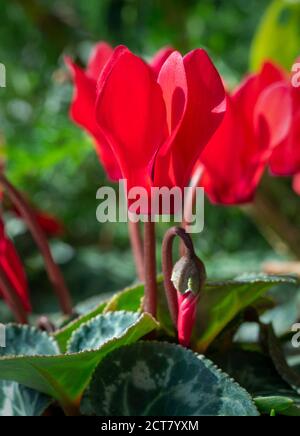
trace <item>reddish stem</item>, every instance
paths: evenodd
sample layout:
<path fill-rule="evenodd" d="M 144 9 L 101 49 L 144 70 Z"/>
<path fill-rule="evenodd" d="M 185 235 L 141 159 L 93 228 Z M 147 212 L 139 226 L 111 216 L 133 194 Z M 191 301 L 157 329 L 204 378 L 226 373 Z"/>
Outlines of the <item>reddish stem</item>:
<path fill-rule="evenodd" d="M 140 228 L 139 223 L 131 222 L 133 221 L 129 220 L 129 232 L 131 244 L 132 249 L 136 267 L 137 275 L 140 281 L 143 282 L 145 277 L 144 270 L 144 258 L 143 243 L 140 231 Z"/>
<path fill-rule="evenodd" d="M 67 315 L 71 315 L 73 312 L 71 298 L 60 270 L 56 264 L 51 253 L 47 239 L 44 234 L 44 233 L 36 219 L 34 214 L 27 202 L 23 197 L 6 178 L 3 173 L 0 173 L 0 183 L 4 186 L 13 204 L 17 207 L 26 223 L 44 259 L 45 265 L 49 279 L 52 284 L 61 306 L 63 312 Z"/>
<path fill-rule="evenodd" d="M 27 324 L 28 320 L 27 315 L 20 298 L 10 283 L 5 273 L 0 266 L 0 286 L 4 297 L 12 311 L 15 317 L 16 321 L 22 324 Z"/>
<path fill-rule="evenodd" d="M 157 282 L 156 259 L 156 250 L 155 227 L 155 223 L 150 220 L 151 219 L 149 216 L 149 221 L 144 223 L 144 250 L 145 272 L 145 292 L 144 307 L 144 311 L 150 313 L 154 317 L 156 317 L 157 307 Z"/>
<path fill-rule="evenodd" d="M 181 239 L 184 249 L 187 253 L 188 256 L 195 256 L 195 253 L 192 241 L 190 237 L 183 228 L 177 227 L 173 227 L 167 231 L 164 238 L 162 248 L 162 264 L 164 280 L 164 285 L 168 304 L 171 317 L 174 325 L 177 326 L 178 314 L 178 302 L 177 291 L 175 288 L 171 279 L 173 270 L 173 246 L 174 240 L 177 235 Z"/>
<path fill-rule="evenodd" d="M 185 230 L 187 228 L 188 224 L 191 220 L 192 215 L 194 206 L 196 200 L 197 190 L 198 187 L 203 174 L 203 168 L 199 167 L 196 171 L 191 181 L 191 190 L 184 206 L 184 216 L 182 226 Z M 184 243 L 181 239 L 180 248 L 180 252 L 181 256 L 185 255 L 186 252 Z"/>

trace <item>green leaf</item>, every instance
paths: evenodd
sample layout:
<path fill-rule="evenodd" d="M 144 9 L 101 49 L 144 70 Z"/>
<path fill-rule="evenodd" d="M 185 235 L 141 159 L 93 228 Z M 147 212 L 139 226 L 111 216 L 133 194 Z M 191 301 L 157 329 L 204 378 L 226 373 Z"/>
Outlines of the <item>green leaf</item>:
<path fill-rule="evenodd" d="M 117 293 L 107 301 L 101 303 L 97 306 L 72 322 L 55 333 L 54 336 L 59 345 L 62 352 L 66 352 L 67 348 L 67 344 L 71 337 L 74 331 L 78 329 L 82 325 L 100 314 L 104 312 L 117 311 L 125 310 L 134 312 L 139 311 L 144 293 L 144 286 L 140 284 L 133 287 L 127 288 L 122 291 Z"/>
<path fill-rule="evenodd" d="M 106 294 L 102 294 L 93 296 L 77 304 L 74 309 L 74 312 L 80 316 L 85 315 L 89 313 L 94 311 L 97 308 L 103 304 L 107 304 L 108 301 L 112 298 L 113 294 L 114 293 L 108 293 Z"/>
<path fill-rule="evenodd" d="M 260 275 L 256 276 L 248 275 L 234 280 L 214 283 L 209 281 L 203 290 L 199 301 L 193 348 L 200 352 L 205 352 L 214 339 L 221 333 L 225 326 L 235 318 L 237 314 L 252 304 L 274 286 L 282 284 L 294 284 L 296 280 L 286 277 L 277 277 Z"/>
<path fill-rule="evenodd" d="M 106 306 L 106 303 L 102 303 L 91 311 L 86 314 L 81 316 L 54 333 L 54 337 L 59 345 L 61 352 L 66 352 L 67 348 L 67 344 L 71 337 L 74 332 L 82 325 L 90 320 L 94 318 L 103 312 Z"/>
<path fill-rule="evenodd" d="M 233 350 L 221 355 L 212 355 L 211 357 L 221 369 L 227 373 L 232 377 L 254 397 L 257 399 L 256 404 L 261 413 L 266 414 L 270 414 L 272 410 L 279 414 L 287 415 L 300 413 L 300 398 L 280 376 L 276 370 L 272 361 L 268 356 L 255 352 L 240 350 Z"/>
<path fill-rule="evenodd" d="M 85 396 L 83 411 L 92 411 L 99 416 L 207 416 L 257 416 L 258 413 L 249 394 L 236 383 L 218 369 L 207 359 L 177 345 L 158 342 L 140 342 L 136 344 L 120 348 L 103 360 L 96 370 Z"/>
<path fill-rule="evenodd" d="M 140 317 L 140 314 L 132 312 L 118 311 L 120 312 L 113 312 L 98 316 L 80 327 L 79 329 L 74 332 L 68 344 L 67 349 L 68 353 L 75 353 L 85 351 L 98 349 L 106 342 L 114 338 L 121 337 L 128 328 L 136 323 Z"/>
<path fill-rule="evenodd" d="M 9 381 L 0 381 L 0 416 L 38 416 L 42 415 L 52 402 L 52 399 L 40 393 L 15 382 Z M 53 355 L 58 354 L 58 348 L 56 343 L 46 334 L 32 327 L 24 326 L 11 325 L 6 325 L 6 348 L 0 348 L 0 354 L 1 358 L 12 355 L 27 355 L 34 354 Z"/>
<path fill-rule="evenodd" d="M 112 338 L 106 342 L 98 349 L 91 351 L 86 351 L 77 353 L 54 356 L 40 356 L 36 355 L 28 356 L 5 356 L 0 359 L 0 380 L 12 380 L 23 384 L 31 388 L 51 396 L 59 401 L 67 414 L 73 414 L 77 412 L 82 393 L 87 386 L 94 370 L 101 360 L 110 352 L 121 346 L 133 343 L 150 332 L 158 326 L 155 320 L 148 314 L 142 314 L 137 321 L 116 338 Z"/>
<path fill-rule="evenodd" d="M 262 414 L 272 414 L 273 410 L 276 414 L 283 414 L 292 408 L 294 404 L 294 401 L 288 398 L 284 397 L 275 396 L 273 397 L 259 397 L 255 398 L 255 404 Z"/>
<path fill-rule="evenodd" d="M 112 298 L 108 303 L 105 309 L 105 312 L 116 311 L 116 310 L 139 311 L 141 310 L 144 293 L 144 284 L 139 284 L 134 287 L 126 289 L 123 291 L 116 294 Z M 157 277 L 158 292 L 158 296 L 157 319 L 159 323 L 159 328 L 163 333 L 173 337 L 175 336 L 175 331 L 170 315 L 166 299 L 163 282 L 163 278 L 161 275 Z"/>
<path fill-rule="evenodd" d="M 140 310 L 143 296 L 144 296 L 144 284 L 138 284 L 138 285 L 126 289 L 114 295 L 111 299 L 107 304 L 105 308 L 105 312 L 118 311 L 122 310 L 135 312 Z"/>
<path fill-rule="evenodd" d="M 277 61 L 276 62 L 289 70 L 299 54 L 300 40 L 300 0 L 274 0 L 267 10 L 258 29 L 252 45 L 251 54 L 251 68 L 256 71 L 260 69 L 264 61 L 269 60 Z"/>

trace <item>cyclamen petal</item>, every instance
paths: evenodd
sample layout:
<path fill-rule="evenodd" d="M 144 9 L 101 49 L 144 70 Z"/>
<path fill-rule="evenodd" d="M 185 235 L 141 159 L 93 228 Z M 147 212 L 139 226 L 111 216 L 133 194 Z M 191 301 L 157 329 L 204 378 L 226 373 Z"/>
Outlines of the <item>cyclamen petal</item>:
<path fill-rule="evenodd" d="M 87 130 L 94 138 L 97 145 L 97 150 L 107 172 L 114 181 L 123 178 L 127 179 L 128 192 L 135 187 L 145 188 L 149 193 L 150 187 L 178 187 L 183 188 L 189 185 L 194 166 L 199 156 L 222 121 L 225 109 L 225 92 L 221 78 L 204 50 L 194 50 L 183 58 L 179 53 L 168 47 L 160 50 L 149 65 L 122 46 L 116 48 L 112 54 L 112 49 L 108 44 L 100 43 L 95 47 L 86 71 L 84 71 L 69 60 L 67 62 L 73 74 L 76 87 L 71 113 L 73 120 Z"/>
<path fill-rule="evenodd" d="M 300 97 L 300 88 L 291 87 L 290 91 L 292 100 L 292 123 L 289 134 L 273 152 L 270 161 L 270 167 L 272 174 L 279 176 L 291 176 L 300 172 Z"/>
<path fill-rule="evenodd" d="M 181 103 L 183 107 L 184 98 L 186 99 L 184 112 L 179 118 L 180 124 L 176 133 L 173 137 L 167 151 L 163 149 L 159 152 L 156 163 L 155 180 L 155 185 L 162 186 L 178 186 L 183 189 L 189 184 L 194 166 L 205 147 L 219 126 L 223 119 L 226 107 L 225 92 L 222 81 L 218 73 L 207 54 L 204 50 L 198 49 L 191 52 L 183 58 L 183 63 L 186 77 L 187 89 L 183 85 L 185 81 L 181 80 Z M 173 105 L 172 112 L 175 105 L 173 101 Z M 170 57 L 167 62 L 172 58 Z M 160 81 L 161 75 L 158 80 Z"/>
<path fill-rule="evenodd" d="M 196 320 L 197 309 L 197 305 L 199 300 L 199 295 L 194 295 L 190 290 L 182 294 L 178 291 L 178 317 L 177 326 L 179 343 L 183 346 L 188 347 L 191 341 L 192 333 Z"/>
<path fill-rule="evenodd" d="M 280 144 L 288 136 L 292 123 L 292 102 L 289 85 L 284 82 L 278 82 L 270 86 L 261 93 L 260 97 L 259 97 L 254 110 L 254 128 L 257 129 L 256 133 L 258 137 L 263 133 L 260 131 L 262 119 L 263 120 L 268 130 L 268 138 L 271 149 Z"/>
<path fill-rule="evenodd" d="M 174 49 L 170 47 L 164 47 L 156 53 L 150 63 L 150 65 L 156 77 L 158 77 L 162 67 L 171 54 L 174 52 Z"/>
<path fill-rule="evenodd" d="M 211 201 L 216 204 L 232 205 L 253 200 L 252 199 L 255 188 L 253 170 L 256 170 L 256 164 L 254 168 L 249 159 L 246 164 L 244 156 L 247 152 L 249 143 L 253 143 L 253 136 L 246 128 L 243 122 L 242 116 L 231 97 L 227 95 L 227 111 L 224 120 L 214 136 L 205 149 L 201 156 L 199 165 L 203 167 L 203 171 L 200 185 L 204 187 L 206 193 Z"/>
<path fill-rule="evenodd" d="M 142 187 L 148 190 L 151 186 L 151 176 L 154 159 L 157 152 L 167 137 L 166 111 L 161 89 L 157 82 L 151 69 L 144 61 L 133 54 L 127 49 L 121 46 L 117 49 L 103 72 L 98 85 L 98 96 L 96 106 L 96 115 L 98 123 L 118 159 L 122 172 L 123 177 L 127 179 L 129 189 L 133 187 Z"/>
<path fill-rule="evenodd" d="M 7 237 L 5 233 L 4 225 L 2 221 L 0 221 L 0 265 L 3 271 L 6 275 L 12 287 L 19 296 L 23 304 L 24 308 L 27 312 L 31 312 L 31 307 L 28 292 L 28 286 L 26 276 L 22 265 L 19 257 L 12 242 Z M 3 293 L 0 288 L 0 295 L 3 295 Z"/>
<path fill-rule="evenodd" d="M 113 54 L 114 49 L 110 45 L 102 41 L 97 44 L 93 48 L 91 53 L 86 71 L 88 76 L 93 79 L 97 82 L 100 75 L 103 69 L 110 58 Z"/>

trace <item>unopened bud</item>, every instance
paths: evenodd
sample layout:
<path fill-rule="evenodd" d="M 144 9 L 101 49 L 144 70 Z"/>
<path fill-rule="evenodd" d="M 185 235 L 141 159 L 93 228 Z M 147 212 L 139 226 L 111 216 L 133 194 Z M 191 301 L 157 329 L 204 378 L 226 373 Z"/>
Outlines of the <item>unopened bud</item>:
<path fill-rule="evenodd" d="M 198 295 L 202 289 L 206 280 L 206 272 L 205 267 L 202 261 L 195 255 L 185 255 L 176 263 L 173 269 L 172 280 L 175 288 L 179 293 L 183 294 L 188 291 L 191 291 L 194 295 Z"/>

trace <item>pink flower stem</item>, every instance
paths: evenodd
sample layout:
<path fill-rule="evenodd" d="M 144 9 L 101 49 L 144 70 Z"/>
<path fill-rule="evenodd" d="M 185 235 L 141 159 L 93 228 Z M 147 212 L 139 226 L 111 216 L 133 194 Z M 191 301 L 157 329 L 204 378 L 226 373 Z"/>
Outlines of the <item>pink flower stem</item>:
<path fill-rule="evenodd" d="M 177 326 L 178 316 L 178 300 L 177 291 L 174 286 L 171 279 L 172 278 L 173 264 L 173 246 L 174 240 L 176 236 L 180 237 L 188 256 L 194 256 L 195 253 L 192 241 L 190 237 L 183 228 L 177 227 L 173 227 L 167 231 L 164 238 L 162 248 L 162 265 L 164 280 L 164 286 L 169 309 L 170 313 L 174 326 Z"/>
<path fill-rule="evenodd" d="M 149 216 L 149 221 L 144 223 L 144 247 L 145 281 L 145 292 L 144 307 L 144 311 L 150 313 L 154 317 L 156 317 L 157 309 L 157 280 L 156 257 L 156 250 L 155 227 L 155 223 L 151 222 L 151 218 Z"/>
<path fill-rule="evenodd" d="M 16 292 L 13 288 L 8 279 L 4 271 L 0 266 L 0 285 L 3 295 L 15 317 L 16 321 L 21 324 L 28 324 L 28 319 L 21 300 Z"/>
<path fill-rule="evenodd" d="M 128 225 L 131 244 L 133 254 L 135 262 L 138 279 L 142 282 L 144 282 L 145 275 L 144 272 L 144 258 L 143 243 L 140 231 L 140 228 L 139 223 L 132 222 L 130 219 Z"/>
<path fill-rule="evenodd" d="M 14 187 L 7 179 L 3 173 L 0 173 L 0 182 L 6 190 L 13 204 L 17 207 L 26 223 L 44 259 L 45 265 L 49 279 L 58 298 L 62 310 L 64 314 L 69 315 L 73 313 L 71 298 L 60 269 L 56 264 L 51 253 L 47 239 L 36 219 L 33 212 L 25 199 Z"/>

